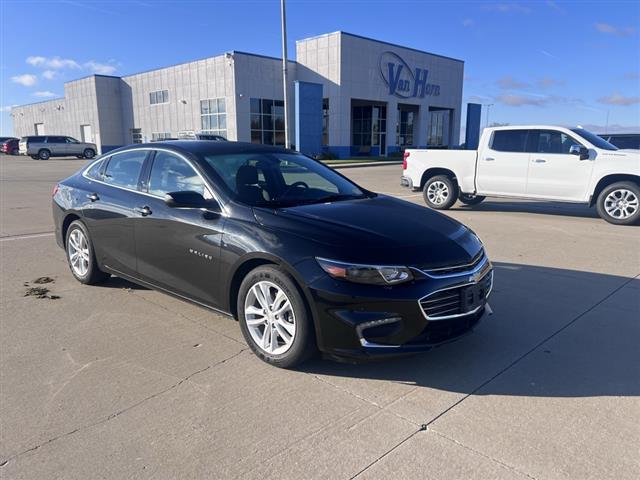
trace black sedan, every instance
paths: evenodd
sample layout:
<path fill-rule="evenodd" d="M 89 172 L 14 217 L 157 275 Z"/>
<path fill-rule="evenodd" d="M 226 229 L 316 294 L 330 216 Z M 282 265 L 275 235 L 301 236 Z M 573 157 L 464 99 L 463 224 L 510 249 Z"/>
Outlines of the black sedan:
<path fill-rule="evenodd" d="M 103 156 L 56 186 L 52 200 L 57 242 L 65 250 L 72 274 L 82 283 L 94 284 L 114 275 L 162 291 L 236 318 L 249 347 L 264 361 L 282 367 L 295 366 L 318 350 L 330 356 L 351 359 L 423 351 L 456 338 L 472 329 L 489 308 L 487 301 L 492 286 L 493 272 L 480 240 L 471 230 L 438 212 L 361 188 L 337 172 L 312 159 L 286 149 L 234 142 L 178 141 L 124 147 Z"/>

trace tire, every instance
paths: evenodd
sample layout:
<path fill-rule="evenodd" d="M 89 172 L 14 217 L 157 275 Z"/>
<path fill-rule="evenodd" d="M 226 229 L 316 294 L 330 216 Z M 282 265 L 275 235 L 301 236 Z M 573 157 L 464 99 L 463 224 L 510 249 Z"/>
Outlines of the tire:
<path fill-rule="evenodd" d="M 49 159 L 51 155 L 50 151 L 45 149 L 41 149 L 38 153 L 37 159 L 38 158 L 41 160 L 47 160 Z"/>
<path fill-rule="evenodd" d="M 619 225 L 632 225 L 640 223 L 640 186 L 632 182 L 618 182 L 605 187 L 600 193 L 597 200 L 597 211 L 599 216 L 606 221 L 612 224 Z"/>
<path fill-rule="evenodd" d="M 460 193 L 458 199 L 463 204 L 472 206 L 480 204 L 486 197 L 482 196 Z"/>
<path fill-rule="evenodd" d="M 439 175 L 428 179 L 423 188 L 423 198 L 426 204 L 431 208 L 441 210 L 445 210 L 451 208 L 458 198 L 458 187 L 456 182 L 448 176 L 444 175 Z"/>
<path fill-rule="evenodd" d="M 86 148 L 83 153 L 83 157 L 87 159 L 91 159 L 95 156 L 95 152 L 93 149 L 89 148 Z"/>
<path fill-rule="evenodd" d="M 313 322 L 306 304 L 292 277 L 281 268 L 274 265 L 259 266 L 247 274 L 240 286 L 237 305 L 238 317 L 242 333 L 247 343 L 258 358 L 269 364 L 282 368 L 291 368 L 299 365 L 316 352 L 315 336 Z M 265 293 L 267 298 L 266 310 L 284 308 L 284 312 L 277 316 L 273 313 L 264 316 Z M 262 344 L 264 338 L 268 346 Z M 269 335 L 264 334 L 268 331 Z"/>
<path fill-rule="evenodd" d="M 93 247 L 88 230 L 81 221 L 77 220 L 70 224 L 66 234 L 65 243 L 65 250 L 68 262 L 71 272 L 78 281 L 84 284 L 95 284 L 106 281 L 110 275 L 100 270 L 97 264 Z M 78 252 L 78 246 L 85 251 L 84 255 L 80 255 L 75 264 L 72 258 L 72 254 Z"/>

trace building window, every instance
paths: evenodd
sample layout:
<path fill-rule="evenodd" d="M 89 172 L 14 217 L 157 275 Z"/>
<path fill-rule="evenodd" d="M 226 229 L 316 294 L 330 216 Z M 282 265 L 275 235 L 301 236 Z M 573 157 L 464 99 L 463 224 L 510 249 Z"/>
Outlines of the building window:
<path fill-rule="evenodd" d="M 412 146 L 413 144 L 414 125 L 417 112 L 398 109 L 398 122 L 396 130 L 396 145 L 403 146 Z"/>
<path fill-rule="evenodd" d="M 329 146 L 329 136 L 328 132 L 329 128 L 329 99 L 324 97 L 322 108 L 322 146 Z"/>
<path fill-rule="evenodd" d="M 168 90 L 162 90 L 160 91 L 151 92 L 150 95 L 150 104 L 161 104 L 168 103 L 169 101 L 169 97 Z"/>
<path fill-rule="evenodd" d="M 152 141 L 160 141 L 172 138 L 171 133 L 169 132 L 153 132 L 152 135 Z"/>
<path fill-rule="evenodd" d="M 280 100 L 250 98 L 250 102 L 251 122 L 250 126 L 251 130 L 251 143 L 274 145 L 285 145 L 284 116 L 284 102 Z"/>
<path fill-rule="evenodd" d="M 386 142 L 386 106 L 367 105 L 365 106 L 352 106 L 352 145 L 357 146 L 380 146 L 382 152 L 385 148 Z"/>
<path fill-rule="evenodd" d="M 202 132 L 223 136 L 223 137 L 227 138 L 226 114 L 226 103 L 224 98 L 220 98 L 216 99 L 208 99 L 200 101 L 201 115 L 201 126 Z"/>

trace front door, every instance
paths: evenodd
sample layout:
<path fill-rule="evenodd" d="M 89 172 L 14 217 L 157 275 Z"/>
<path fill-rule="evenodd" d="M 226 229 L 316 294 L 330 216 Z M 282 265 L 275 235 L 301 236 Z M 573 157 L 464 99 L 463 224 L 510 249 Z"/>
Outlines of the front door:
<path fill-rule="evenodd" d="M 488 146 L 483 149 L 479 150 L 479 156 L 477 160 L 477 173 L 476 180 L 478 193 L 482 195 L 488 194 L 514 196 L 525 196 L 530 155 L 525 149 L 529 130 L 495 130 Z"/>
<path fill-rule="evenodd" d="M 135 220 L 140 216 L 134 207 L 141 202 L 140 197 L 146 196 L 137 191 L 141 172 L 149 150 L 134 150 L 115 154 L 108 159 L 107 164 L 103 172 L 97 176 L 90 186 L 90 191 L 83 192 L 85 205 L 83 212 L 91 237 L 95 239 L 94 245 L 98 262 L 125 274 L 136 276 L 136 258 L 134 228 Z"/>
<path fill-rule="evenodd" d="M 532 130 L 529 137 L 530 163 L 527 185 L 527 195 L 533 197 L 540 197 L 564 200 L 582 201 L 586 199 L 587 191 L 593 168 L 593 159 L 580 160 L 580 156 L 569 154 L 569 150 L 572 145 L 581 145 L 581 143 L 565 133 L 557 130 Z"/>
<path fill-rule="evenodd" d="M 224 217 L 219 214 L 198 209 L 169 208 L 162 199 L 166 193 L 181 191 L 195 191 L 208 198 L 212 198 L 211 193 L 201 177 L 187 160 L 171 152 L 158 150 L 153 159 L 147 186 L 148 193 L 139 207 L 146 208 L 147 214 L 137 219 L 135 223 L 135 235 L 139 274 L 144 279 L 154 284 L 190 298 L 214 306 L 219 306 L 221 301 L 220 286 L 218 281 L 220 246 L 222 238 Z"/>

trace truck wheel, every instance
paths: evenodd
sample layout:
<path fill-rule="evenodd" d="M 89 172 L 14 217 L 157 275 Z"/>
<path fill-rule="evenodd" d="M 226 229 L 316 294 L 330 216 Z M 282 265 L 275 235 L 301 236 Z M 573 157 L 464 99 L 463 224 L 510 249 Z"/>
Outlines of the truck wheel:
<path fill-rule="evenodd" d="M 42 160 L 47 160 L 49 159 L 51 154 L 50 154 L 49 150 L 43 149 L 41 149 L 38 153 L 38 158 Z"/>
<path fill-rule="evenodd" d="M 476 195 L 475 195 L 460 193 L 458 200 L 462 203 L 468 205 L 473 206 L 478 204 L 482 202 L 487 197 Z"/>
<path fill-rule="evenodd" d="M 597 201 L 597 211 L 600 217 L 610 223 L 618 225 L 630 225 L 637 224 L 640 220 L 640 188 L 637 184 L 630 182 L 619 182 L 610 185 L 603 189 L 599 195 Z"/>
<path fill-rule="evenodd" d="M 84 158 L 88 159 L 92 159 L 95 155 L 95 151 L 93 149 L 89 148 L 88 148 L 84 150 L 83 154 Z"/>
<path fill-rule="evenodd" d="M 446 175 L 439 175 L 431 178 L 426 182 L 423 188 L 423 197 L 425 202 L 430 208 L 442 210 L 449 209 L 455 203 L 458 196 L 458 187 L 455 181 Z"/>

